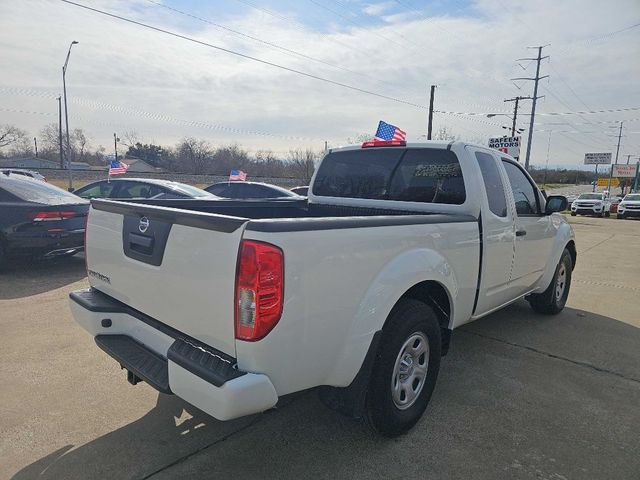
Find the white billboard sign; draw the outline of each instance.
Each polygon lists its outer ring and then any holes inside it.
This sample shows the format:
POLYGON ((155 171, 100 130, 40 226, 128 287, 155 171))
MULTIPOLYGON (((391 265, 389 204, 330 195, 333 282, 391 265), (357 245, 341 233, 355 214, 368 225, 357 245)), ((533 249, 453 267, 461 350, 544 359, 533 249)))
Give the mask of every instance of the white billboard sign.
POLYGON ((585 165, 594 165, 607 164, 611 164, 612 153, 585 153, 584 162, 585 165))
POLYGON ((488 144, 490 148, 494 148, 515 158, 519 158, 521 139, 521 137, 498 137, 496 138, 490 138, 488 144))
POLYGON ((636 174, 636 170, 637 166, 635 165, 613 165, 613 172, 612 176, 619 178, 635 178, 636 174))

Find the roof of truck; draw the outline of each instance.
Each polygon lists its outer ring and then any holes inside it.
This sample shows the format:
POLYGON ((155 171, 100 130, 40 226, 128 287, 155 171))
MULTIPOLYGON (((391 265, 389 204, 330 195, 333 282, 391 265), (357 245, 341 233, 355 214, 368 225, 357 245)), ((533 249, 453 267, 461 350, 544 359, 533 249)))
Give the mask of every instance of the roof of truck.
MULTIPOLYGON (((466 142, 458 142, 434 140, 429 141, 417 142, 409 142, 404 145, 398 146, 399 145, 394 145, 375 147, 366 147, 369 148, 440 148, 445 149, 450 145, 454 143, 461 143, 466 145, 466 142)), ((337 148, 330 148, 327 152, 332 152, 350 150, 358 150, 363 148, 361 143, 357 143, 359 144, 354 144, 336 147, 337 148)))

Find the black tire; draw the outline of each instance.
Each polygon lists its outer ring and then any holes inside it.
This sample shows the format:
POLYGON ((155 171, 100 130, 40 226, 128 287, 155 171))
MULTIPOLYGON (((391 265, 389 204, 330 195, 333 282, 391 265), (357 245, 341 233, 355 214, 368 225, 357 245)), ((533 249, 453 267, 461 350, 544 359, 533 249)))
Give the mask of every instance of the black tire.
POLYGON ((610 217, 611 213, 609 212, 605 212, 605 214, 603 214, 607 217, 610 217))
POLYGON ((366 400, 367 418, 371 427, 384 436, 393 437, 407 432, 420 418, 424 412, 434 390, 439 370, 441 354, 441 338, 440 327, 436 316, 429 306, 417 300, 407 298, 399 301, 392 310, 382 331, 382 336, 371 376, 366 400), (400 361, 403 350, 412 359, 412 351, 416 352, 417 359, 411 360, 409 369, 405 370, 404 381, 400 380, 403 375, 401 371, 405 368, 409 359, 405 357, 405 363, 400 361), (413 375, 419 375, 419 367, 425 362, 426 374, 421 381, 413 375), (401 401, 402 392, 409 392, 404 394, 406 404, 399 407, 395 401, 401 401), (393 386, 394 378, 399 387, 394 401, 393 386), (428 354, 420 349, 426 339, 428 354))
POLYGON ((570 252, 565 248, 562 255, 551 282, 548 288, 542 294, 532 294, 527 298, 533 310, 538 313, 550 315, 556 315, 562 311, 566 303, 570 289, 573 264, 572 258, 570 252), (560 296, 557 292, 556 288, 561 277, 565 280, 560 296), (561 274, 564 270, 564 276, 561 274))
POLYGON ((576 212, 572 211, 571 214, 571 216, 576 216, 576 212))
POLYGON ((603 212, 600 212, 595 215, 599 218, 602 218, 604 216, 603 212))

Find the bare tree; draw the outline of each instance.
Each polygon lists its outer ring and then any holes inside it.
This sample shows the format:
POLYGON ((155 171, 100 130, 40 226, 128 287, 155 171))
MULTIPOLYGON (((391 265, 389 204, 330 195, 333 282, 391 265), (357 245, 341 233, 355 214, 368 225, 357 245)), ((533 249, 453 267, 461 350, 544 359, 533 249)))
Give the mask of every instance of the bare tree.
POLYGON ((176 146, 176 154, 178 162, 178 168, 184 171, 190 171, 196 174, 206 173, 209 169, 208 167, 212 160, 213 150, 211 146, 207 141, 195 139, 194 137, 186 137, 176 146))
MULTIPOLYGON (((88 139, 83 129, 77 128, 70 132, 70 144, 72 161, 85 161, 90 147, 88 139)), ((43 152, 51 152, 54 154, 59 151, 59 128, 57 123, 50 123, 44 127, 40 132, 40 143, 43 152)), ((66 145, 66 140, 63 135, 63 141, 66 145)), ((66 157, 66 149, 64 153, 66 157)))
POLYGON ((301 181, 306 185, 310 182, 312 176, 315 170, 315 165, 318 158, 318 154, 309 149, 303 150, 290 150, 288 155, 287 164, 287 172, 293 177, 301 181))
POLYGON ((350 144, 356 144, 361 143, 372 140, 374 137, 374 135, 369 133, 360 133, 354 137, 348 137, 347 139, 347 143, 350 144))
POLYGON ((448 127, 444 126, 439 128, 434 138, 435 140, 446 141, 454 141, 458 139, 456 135, 452 133, 451 129, 448 127))
POLYGON ((0 148, 6 147, 16 143, 27 138, 27 132, 13 125, 6 124, 4 125, 0 125, 0 148))

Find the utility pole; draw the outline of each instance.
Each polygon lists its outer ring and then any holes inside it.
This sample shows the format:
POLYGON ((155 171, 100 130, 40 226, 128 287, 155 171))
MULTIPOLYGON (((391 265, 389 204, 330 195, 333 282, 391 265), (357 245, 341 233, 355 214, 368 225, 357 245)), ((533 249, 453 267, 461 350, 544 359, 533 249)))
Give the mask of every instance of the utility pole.
POLYGON ((64 169, 63 143, 62 138, 62 115, 61 100, 61 96, 58 96, 57 100, 58 100, 59 125, 59 145, 60 165, 60 169, 64 169))
POLYGON ((117 145, 118 140, 116 133, 113 134, 114 140, 114 145, 115 161, 118 162, 118 158, 117 145))
POLYGON ((538 56, 535 58, 528 58, 518 59, 518 61, 526 60, 537 61, 536 70, 536 76, 532 78, 525 77, 514 78, 510 80, 525 80, 534 81, 534 89, 532 98, 532 109, 531 113, 527 147, 525 161, 525 169, 529 169, 530 157, 534 125, 537 99, 542 97, 537 97, 539 80, 549 77, 547 75, 540 77, 540 66, 543 59, 549 58, 549 56, 542 56, 542 49, 549 45, 543 45, 545 46, 531 47, 527 48, 538 48, 538 56))
POLYGON ((73 190, 72 182, 71 155, 71 149, 69 129, 68 118, 67 96, 66 91, 66 71, 71 51, 73 45, 80 43, 73 40, 70 44, 66 58, 65 62, 62 68, 63 84, 63 91, 65 111, 66 137, 67 164, 68 174, 68 190, 71 191, 73 190))
POLYGON ((37 138, 35 137, 32 139, 34 140, 35 156, 37 159, 38 157, 38 153, 37 142, 37 138))
MULTIPOLYGON (((616 154, 615 161, 615 165, 619 164, 618 163, 619 152, 622 134, 623 122, 624 121, 620 121, 618 138, 616 154)), ((614 166, 612 165, 611 165, 609 178, 608 185, 609 195, 611 195, 611 189, 612 175, 614 166)))
POLYGON ((325 153, 328 149, 328 143, 325 139, 324 146, 325 153))
POLYGON ((427 140, 431 140, 432 138, 432 124, 433 120, 434 98, 435 90, 436 86, 435 85, 431 85, 430 90, 430 101, 429 106, 428 123, 427 140))
POLYGON ((531 99, 531 97, 527 96, 518 96, 511 99, 505 99, 504 102, 515 102, 514 109, 512 126, 511 133, 512 137, 515 137, 516 131, 516 122, 518 110, 519 102, 521 100, 527 99, 531 99))

